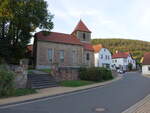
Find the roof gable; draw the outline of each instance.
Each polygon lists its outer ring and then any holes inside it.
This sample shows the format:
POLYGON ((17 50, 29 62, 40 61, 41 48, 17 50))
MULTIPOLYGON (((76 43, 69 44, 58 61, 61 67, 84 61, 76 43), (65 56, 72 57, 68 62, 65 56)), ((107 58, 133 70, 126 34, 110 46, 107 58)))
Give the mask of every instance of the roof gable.
POLYGON ((72 33, 72 34, 77 31, 82 31, 91 33, 91 32, 83 22, 84 21, 80 20, 72 33))
POLYGON ((96 44, 98 45, 93 45, 94 52, 96 53, 100 51, 103 47, 101 44, 96 44))

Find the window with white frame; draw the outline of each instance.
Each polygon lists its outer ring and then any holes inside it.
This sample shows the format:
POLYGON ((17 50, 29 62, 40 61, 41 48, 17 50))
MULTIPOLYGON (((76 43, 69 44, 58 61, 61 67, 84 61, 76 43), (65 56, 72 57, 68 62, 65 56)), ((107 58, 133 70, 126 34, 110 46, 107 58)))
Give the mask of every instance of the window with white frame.
POLYGON ((53 53, 52 49, 48 49, 48 59, 51 63, 52 61, 53 53))
POLYGON ((64 62, 64 50, 60 50, 59 53, 60 61, 63 62, 64 62))

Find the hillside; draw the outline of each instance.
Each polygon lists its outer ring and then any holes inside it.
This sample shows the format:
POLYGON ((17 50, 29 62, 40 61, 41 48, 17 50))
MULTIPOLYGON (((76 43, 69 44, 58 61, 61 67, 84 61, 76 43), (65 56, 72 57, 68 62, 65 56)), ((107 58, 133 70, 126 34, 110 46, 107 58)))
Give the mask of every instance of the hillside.
POLYGON ((122 39, 93 39, 92 42, 92 44, 101 44, 105 47, 108 48, 113 54, 116 50, 123 51, 130 51, 134 58, 138 60, 139 61, 143 55, 144 52, 150 52, 150 42, 142 41, 138 40, 122 39))

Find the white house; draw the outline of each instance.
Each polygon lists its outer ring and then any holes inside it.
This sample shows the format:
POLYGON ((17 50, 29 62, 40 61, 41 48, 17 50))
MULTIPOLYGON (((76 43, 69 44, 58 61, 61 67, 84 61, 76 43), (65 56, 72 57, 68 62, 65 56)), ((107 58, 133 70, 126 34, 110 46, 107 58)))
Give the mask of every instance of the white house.
POLYGON ((131 63, 132 65, 132 69, 136 69, 136 61, 134 60, 129 52, 120 52, 116 51, 116 53, 112 55, 112 67, 117 69, 121 69, 125 71, 128 70, 128 64, 131 63))
POLYGON ((145 75, 149 75, 150 73, 150 52, 148 52, 144 54, 142 65, 142 74, 145 75))
POLYGON ((110 51, 106 48, 105 48, 100 44, 96 45, 93 46, 94 50, 95 63, 95 67, 102 67, 111 68, 111 66, 112 60, 110 51))

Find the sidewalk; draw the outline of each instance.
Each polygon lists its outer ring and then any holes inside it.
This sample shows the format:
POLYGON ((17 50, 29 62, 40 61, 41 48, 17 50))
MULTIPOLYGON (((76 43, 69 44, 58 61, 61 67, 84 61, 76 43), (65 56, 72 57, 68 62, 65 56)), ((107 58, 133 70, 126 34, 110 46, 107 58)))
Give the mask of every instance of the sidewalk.
POLYGON ((0 105, 10 104, 13 103, 27 101, 33 100, 46 97, 50 96, 54 96, 57 95, 71 92, 78 91, 82 90, 96 87, 105 85, 113 82, 118 80, 122 78, 123 77, 118 77, 112 80, 100 83, 96 83, 91 85, 83 86, 74 88, 70 87, 55 87, 43 89, 37 90, 38 93, 34 94, 26 95, 25 96, 13 97, 8 98, 0 99, 0 105))
POLYGON ((132 106, 128 109, 121 113, 150 113, 150 95, 149 95, 146 97, 145 98, 134 105, 132 106))

